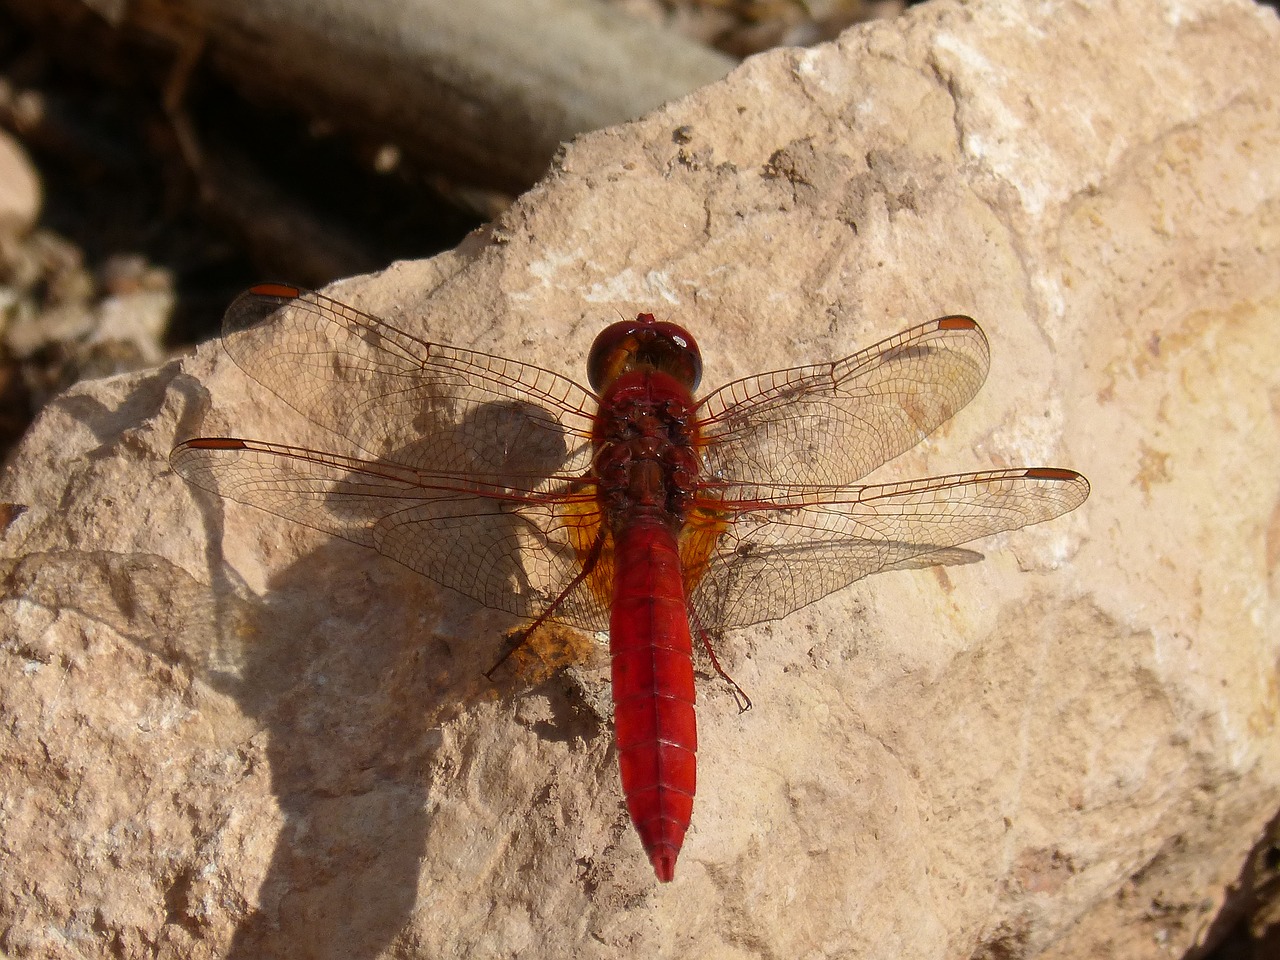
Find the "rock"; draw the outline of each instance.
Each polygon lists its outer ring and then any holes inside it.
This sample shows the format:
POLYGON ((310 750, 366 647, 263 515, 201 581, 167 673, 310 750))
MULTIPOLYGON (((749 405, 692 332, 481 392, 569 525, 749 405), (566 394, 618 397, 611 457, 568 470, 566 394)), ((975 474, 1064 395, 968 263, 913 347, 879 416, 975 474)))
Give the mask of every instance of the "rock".
POLYGON ((874 475, 887 479, 1023 464, 1074 466, 1093 480, 1093 498, 1071 516, 982 543, 984 562, 874 576, 778 622, 728 635, 720 656, 757 705, 739 716, 723 683, 700 687, 700 792, 674 884, 658 886, 622 810, 610 734, 591 704, 595 674, 561 675, 531 689, 482 680, 513 623, 355 546, 188 488, 166 465, 175 438, 223 433, 317 446, 335 443, 249 380, 213 345, 181 364, 78 386, 47 407, 4 475, 3 718, 7 730, 2 922, 13 956, 309 957, 456 956, 1169 957, 1198 943, 1275 808, 1279 781, 1275 567, 1280 259, 1276 15, 1248 2, 1134 2, 1121 8, 980 2, 926 5, 813 50, 779 50, 633 124, 585 136, 505 218, 449 255, 337 284, 330 292, 412 329, 581 377, 581 357, 601 324, 645 309, 691 327, 703 345, 709 387, 755 371, 843 355, 918 320, 959 311, 979 318, 992 342, 992 377, 976 400, 930 439, 874 475))
POLYGON ((41 204, 41 189, 38 175, 26 154, 14 139, 4 131, 0 131, 0 243, 7 238, 20 237, 33 227, 39 215, 41 204))

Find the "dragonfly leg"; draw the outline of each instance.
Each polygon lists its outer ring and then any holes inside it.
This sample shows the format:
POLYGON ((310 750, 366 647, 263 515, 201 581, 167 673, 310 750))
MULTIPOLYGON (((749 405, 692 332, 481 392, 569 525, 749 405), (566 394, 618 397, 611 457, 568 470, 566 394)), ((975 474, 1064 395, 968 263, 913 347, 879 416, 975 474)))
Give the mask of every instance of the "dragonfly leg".
POLYGON ((752 708, 752 701, 741 687, 722 667, 716 655, 708 632, 693 614, 691 610, 691 621, 697 632, 716 672, 730 687, 740 712, 743 713, 752 708))
POLYGON ((601 531, 582 563, 582 568, 553 601, 523 630, 519 632, 502 655, 483 675, 492 682, 496 671, 518 650, 526 643, 534 631, 550 618, 573 590, 592 573, 601 555, 605 533, 601 531))

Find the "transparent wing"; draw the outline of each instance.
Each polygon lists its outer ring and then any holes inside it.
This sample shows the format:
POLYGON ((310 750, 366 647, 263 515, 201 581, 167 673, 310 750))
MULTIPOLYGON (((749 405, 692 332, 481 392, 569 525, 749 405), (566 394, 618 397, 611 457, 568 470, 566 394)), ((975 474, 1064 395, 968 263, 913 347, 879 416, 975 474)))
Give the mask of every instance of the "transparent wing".
POLYGON ((952 316, 929 321, 839 361, 776 371, 731 382, 700 401, 698 411, 707 476, 716 479, 754 483, 848 485, 912 447, 970 401, 986 378, 990 360, 987 340, 978 325, 968 317, 952 316))
MULTIPOLYGON (((453 474, 429 472, 416 467, 387 461, 369 462, 309 449, 235 438, 197 438, 176 446, 169 459, 175 471, 196 486, 367 547, 489 607, 532 619, 541 615, 574 580, 601 527, 594 485, 566 478, 543 478, 537 490, 520 491, 453 474)), ((602 576, 585 581, 564 597, 551 618, 592 631, 608 629, 607 596, 601 594, 602 576)))
MULTIPOLYGON (((197 486, 369 547, 488 606, 533 619, 554 605, 551 618, 590 630, 606 629, 615 558, 590 471, 594 396, 570 380, 529 364, 427 342, 330 298, 281 285, 261 285, 235 301, 225 317, 226 350, 247 373, 312 421, 348 440, 353 456, 235 438, 199 438, 182 444, 171 454, 174 469, 197 486)), ((1084 502, 1089 484, 1072 471, 1043 468, 1001 471, 877 486, 852 485, 852 481, 913 445, 970 400, 986 376, 989 349, 980 328, 966 317, 947 317, 924 324, 841 361, 766 374, 730 383, 699 404, 700 451, 707 465, 681 542, 691 605, 698 620, 719 630, 781 617, 873 571, 961 560, 957 544, 1054 517, 1084 502)))
POLYGON ((358 451, 373 459, 391 458, 402 465, 493 478, 540 477, 585 473, 591 458, 589 438, 596 398, 570 379, 529 364, 420 339, 388 323, 324 295, 281 284, 261 284, 234 300, 224 318, 224 348, 245 372, 311 421, 349 440, 358 451))
POLYGON ((869 574, 888 569, 929 565, 931 554, 936 562, 951 562, 953 547, 984 537, 1052 519, 1079 506, 1088 496, 1089 484, 1081 474, 1058 468, 1023 468, 867 486, 790 488, 731 483, 718 493, 708 488, 682 538, 682 551, 690 577, 690 603, 700 623, 717 631, 782 617, 869 574))

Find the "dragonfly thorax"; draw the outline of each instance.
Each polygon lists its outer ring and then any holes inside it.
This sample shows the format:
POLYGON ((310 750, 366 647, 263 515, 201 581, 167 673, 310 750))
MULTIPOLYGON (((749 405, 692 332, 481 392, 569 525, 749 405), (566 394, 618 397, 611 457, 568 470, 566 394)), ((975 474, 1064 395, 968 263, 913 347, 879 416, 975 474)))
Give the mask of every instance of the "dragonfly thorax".
POLYGON ((631 372, 616 379, 600 402, 594 437, 597 449, 594 467, 603 510, 612 527, 626 524, 641 514, 656 516, 677 529, 682 524, 697 483, 699 467, 692 413, 693 402, 688 390, 673 378, 657 371, 631 372))

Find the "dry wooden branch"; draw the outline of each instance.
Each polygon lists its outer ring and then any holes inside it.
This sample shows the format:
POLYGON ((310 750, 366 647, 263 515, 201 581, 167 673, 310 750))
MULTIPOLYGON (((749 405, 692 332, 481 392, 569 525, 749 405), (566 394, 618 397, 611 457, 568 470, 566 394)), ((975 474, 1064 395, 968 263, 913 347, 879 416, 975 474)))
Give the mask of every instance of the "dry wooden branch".
POLYGON ((735 61, 686 39, 625 16, 592 0, 289 0, 138 0, 117 10, 122 26, 165 36, 189 57, 196 48, 222 73, 253 97, 286 104, 337 124, 394 143, 409 156, 474 184, 519 191, 541 176, 560 143, 584 131, 627 120, 726 74, 735 61))

